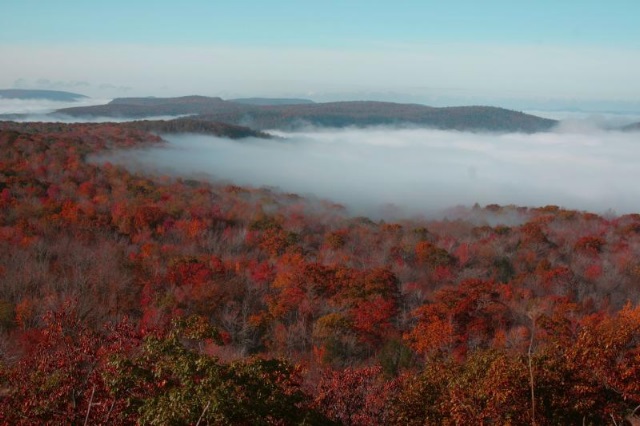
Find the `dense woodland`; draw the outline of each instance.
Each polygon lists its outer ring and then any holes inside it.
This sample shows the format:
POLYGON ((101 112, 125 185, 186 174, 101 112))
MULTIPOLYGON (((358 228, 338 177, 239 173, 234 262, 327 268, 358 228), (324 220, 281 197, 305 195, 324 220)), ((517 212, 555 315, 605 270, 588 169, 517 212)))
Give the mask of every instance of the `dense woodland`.
POLYGON ((163 143, 159 137, 128 126, 112 124, 4 123, 0 123, 0 424, 342 424, 346 425, 621 424, 640 404, 640 215, 604 216, 549 206, 537 208, 492 205, 451 211, 447 219, 385 222, 350 216, 342 206, 269 190, 238 187, 194 180, 137 174, 96 159, 107 150, 137 148, 163 143))
POLYGON ((252 137, 261 138, 273 138, 270 134, 263 132, 253 130, 247 127, 206 120, 190 118, 177 118, 170 120, 139 120, 120 124, 121 127, 128 127, 149 132, 165 134, 203 134, 228 138, 231 139, 240 139, 252 137))
POLYGON ((307 126, 329 127, 333 128, 379 126, 417 126, 441 129, 467 131, 503 131, 533 133, 543 131, 547 131, 557 125, 557 121, 501 108, 483 106, 431 107, 423 105, 382 102, 355 101, 351 102, 337 102, 295 105, 256 107, 248 111, 230 110, 223 110, 212 113, 203 113, 198 118, 244 125, 259 129, 294 129, 307 126))

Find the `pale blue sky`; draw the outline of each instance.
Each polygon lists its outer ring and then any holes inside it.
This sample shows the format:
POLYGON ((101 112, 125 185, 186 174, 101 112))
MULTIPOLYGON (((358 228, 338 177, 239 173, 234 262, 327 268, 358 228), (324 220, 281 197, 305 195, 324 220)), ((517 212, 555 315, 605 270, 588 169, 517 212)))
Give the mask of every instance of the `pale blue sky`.
POLYGON ((534 1, 406 1, 382 2, 353 0, 305 2, 299 1, 144 1, 1 0, 0 5, 0 85, 75 89, 93 96, 202 94, 215 95, 313 96, 320 99, 366 97, 435 102, 451 99, 468 100, 530 99, 542 103, 555 99, 583 101, 637 102, 640 97, 640 23, 640 0, 600 1, 576 0, 534 1))

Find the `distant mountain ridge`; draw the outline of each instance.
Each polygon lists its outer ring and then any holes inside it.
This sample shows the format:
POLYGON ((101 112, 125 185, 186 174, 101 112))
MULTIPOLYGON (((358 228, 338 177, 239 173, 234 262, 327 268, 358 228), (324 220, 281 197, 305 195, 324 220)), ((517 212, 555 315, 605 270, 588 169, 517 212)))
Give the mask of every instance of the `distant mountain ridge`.
POLYGON ((245 98, 229 99, 228 101, 236 103, 251 105, 262 106, 292 105, 314 104, 315 102, 309 99, 297 98, 269 98, 253 97, 251 98, 245 98))
POLYGON ((622 130, 627 131, 640 131, 640 122, 636 122, 625 126, 622 128, 622 130))
POLYGON ((206 105, 215 104, 219 102, 225 103, 226 101, 219 97, 210 97, 195 95, 188 96, 176 97, 169 98, 147 97, 138 97, 116 98, 109 102, 107 105, 132 105, 152 107, 171 105, 206 105))
POLYGON ((275 129, 290 129, 309 125, 331 127, 399 125, 411 125, 453 130, 531 132, 547 131, 556 125, 557 121, 496 107, 478 106, 449 107, 439 108, 416 104, 364 101, 319 103, 281 104, 260 105, 224 100, 218 97, 186 96, 175 98, 118 98, 105 105, 86 107, 79 107, 60 109, 54 113, 75 116, 143 118, 147 117, 173 115, 193 115, 196 119, 251 127, 258 130, 275 129))
POLYGON ((81 116, 131 118, 141 118, 159 116, 212 114, 224 111, 246 110, 248 107, 230 102, 217 97, 190 96, 167 98, 144 97, 132 98, 116 98, 107 104, 88 107, 75 107, 60 109, 54 113, 78 117, 81 116))
POLYGON ((414 104, 402 104, 382 102, 357 101, 351 102, 317 103, 319 104, 275 107, 264 107, 256 111, 226 111, 199 117, 205 119, 242 125, 258 129, 288 129, 307 126, 330 127, 343 127, 392 126, 413 125, 448 130, 535 132, 546 131, 557 125, 557 121, 543 118, 497 107, 477 106, 449 107, 440 108, 414 104))
POLYGON ((0 89, 0 98, 11 99, 23 99, 21 100, 42 99, 56 101, 75 101, 87 98, 87 96, 80 94, 70 92, 50 90, 22 89, 0 89))
POLYGON ((161 105, 177 104, 188 105, 209 105, 221 102, 231 102, 237 104, 259 106, 294 105, 309 104, 315 104, 313 100, 298 98, 267 98, 257 97, 230 99, 226 101, 219 97, 209 97, 197 95, 169 98, 146 97, 114 98, 108 105, 133 105, 153 107, 157 107, 161 105))

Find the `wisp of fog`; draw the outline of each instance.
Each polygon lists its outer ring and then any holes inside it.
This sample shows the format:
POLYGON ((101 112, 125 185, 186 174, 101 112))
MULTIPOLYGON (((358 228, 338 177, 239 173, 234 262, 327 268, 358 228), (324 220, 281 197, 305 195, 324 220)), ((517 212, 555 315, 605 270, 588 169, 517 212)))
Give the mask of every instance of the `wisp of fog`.
MULTIPOLYGON (((122 117, 78 116, 71 116, 58 113, 52 114, 57 110, 72 107, 81 107, 108 104, 112 99, 105 99, 83 98, 76 101, 56 101, 44 99, 9 99, 0 97, 0 115, 4 114, 9 115, 11 120, 19 122, 51 122, 74 123, 129 122, 143 119, 146 120, 169 120, 189 116, 189 114, 179 115, 175 115, 151 116, 142 118, 122 117)), ((0 116, 0 120, 4 119, 0 116)))
POLYGON ((236 140, 194 135, 166 135, 167 145, 124 155, 114 155, 107 159, 158 173, 186 176, 202 175, 243 185, 276 187, 283 191, 324 198, 344 204, 354 213, 375 216, 392 205, 404 215, 428 214, 458 205, 513 204, 524 206, 558 205, 567 208, 603 212, 613 209, 616 213, 640 212, 640 134, 561 125, 556 131, 536 134, 509 134, 475 133, 421 129, 392 129, 388 128, 302 131, 276 134, 283 139, 254 139, 236 140))
POLYGON ((56 110, 71 107, 91 106, 105 104, 111 100, 88 98, 83 98, 76 101, 58 101, 43 99, 18 99, 4 98, 0 97, 0 114, 23 114, 31 116, 35 119, 43 116, 56 110))

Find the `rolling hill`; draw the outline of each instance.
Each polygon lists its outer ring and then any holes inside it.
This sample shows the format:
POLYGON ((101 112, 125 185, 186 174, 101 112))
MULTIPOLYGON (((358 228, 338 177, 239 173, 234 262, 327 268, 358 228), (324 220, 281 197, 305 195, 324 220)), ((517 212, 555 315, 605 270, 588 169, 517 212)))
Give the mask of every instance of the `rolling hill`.
POLYGON ((273 138, 269 134, 251 129, 247 127, 217 122, 188 118, 180 118, 172 120, 142 120, 124 123, 120 126, 160 134, 182 134, 186 133, 199 134, 204 134, 214 136, 226 137, 232 139, 238 139, 250 137, 264 138, 273 138))
POLYGON ((308 99, 294 98, 267 98, 253 97, 251 98, 246 98, 230 99, 229 101, 236 103, 251 105, 263 106, 280 105, 293 105, 312 104, 316 103, 313 101, 308 99))
POLYGON ((200 117, 205 119, 243 125, 258 129, 288 129, 307 126, 332 127, 355 127, 409 125, 451 130, 536 132, 549 130, 558 123, 554 120, 546 119, 510 110, 494 107, 474 106, 438 108, 412 104, 403 104, 380 102, 336 102, 319 104, 273 107, 266 107, 250 111, 225 111, 200 117))
POLYGON ((86 98, 87 96, 75 93, 62 91, 46 90, 18 89, 0 89, 0 98, 11 99, 21 99, 25 100, 38 99, 43 99, 55 101, 66 102, 75 101, 86 98))
POLYGON ((243 111, 250 107, 226 101, 216 97, 191 96, 172 98, 157 98, 153 97, 139 98, 116 98, 107 104, 87 107, 72 107, 58 110, 54 113, 78 117, 82 116, 99 117, 140 118, 158 116, 212 114, 224 111, 226 112, 243 111))
POLYGON ((289 129, 307 126, 341 127, 356 126, 409 125, 452 130, 514 132, 530 132, 547 131, 557 124, 556 121, 501 108, 482 106, 472 106, 437 108, 423 105, 365 101, 277 105, 258 105, 228 101, 216 97, 189 96, 176 98, 118 98, 105 105, 59 109, 54 113, 72 116, 141 118, 168 115, 193 115, 202 120, 246 126, 259 130, 272 129, 289 129))
POLYGON ((10 120, 3 120, 0 115, 0 129, 19 129, 23 131, 27 129, 44 129, 48 131, 73 128, 97 128, 101 126, 117 128, 129 131, 137 131, 159 135, 168 134, 201 134, 228 138, 232 139, 253 138, 272 139, 272 135, 245 127, 230 124, 187 118, 179 118, 171 120, 142 120, 119 123, 50 123, 36 122, 20 123, 10 120))

